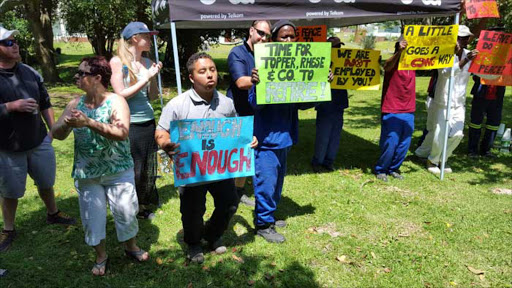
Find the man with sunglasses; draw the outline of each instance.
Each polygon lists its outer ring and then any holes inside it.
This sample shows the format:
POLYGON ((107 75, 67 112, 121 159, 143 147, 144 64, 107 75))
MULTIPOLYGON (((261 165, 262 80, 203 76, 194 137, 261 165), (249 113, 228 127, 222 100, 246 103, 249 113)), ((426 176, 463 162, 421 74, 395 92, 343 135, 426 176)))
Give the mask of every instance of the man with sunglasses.
POLYGON ((38 189, 39 194, 47 208, 47 216, 46 220, 48 224, 59 224, 70 225, 75 224, 75 219, 58 210, 55 200, 53 187, 55 180, 56 163, 54 150, 51 144, 51 135, 47 134, 46 126, 50 129, 54 122, 54 114, 47 91, 43 84, 43 79, 34 69, 20 62, 21 58, 15 36, 20 33, 16 30, 8 30, 0 26, 0 88, 0 136, 0 197, 4 226, 0 234, 0 252, 6 251, 11 245, 16 235, 14 224, 18 201, 24 194, 27 174, 33 179, 38 189))
MULTIPOLYGON (((234 101, 235 108, 239 116, 250 116, 254 115, 254 111, 248 101, 248 91, 254 84, 251 80, 251 76, 252 70, 255 66, 254 57, 254 45, 260 43, 269 42, 271 37, 270 33, 271 25, 269 21, 263 20, 255 20, 249 29, 249 35, 247 41, 242 45, 237 46, 232 49, 228 57, 228 66, 231 76, 231 82, 226 95, 234 101)), ((235 182, 237 188, 237 192, 240 198, 240 202, 252 207, 255 207, 255 202, 245 195, 244 187, 246 178, 238 178, 235 182)))

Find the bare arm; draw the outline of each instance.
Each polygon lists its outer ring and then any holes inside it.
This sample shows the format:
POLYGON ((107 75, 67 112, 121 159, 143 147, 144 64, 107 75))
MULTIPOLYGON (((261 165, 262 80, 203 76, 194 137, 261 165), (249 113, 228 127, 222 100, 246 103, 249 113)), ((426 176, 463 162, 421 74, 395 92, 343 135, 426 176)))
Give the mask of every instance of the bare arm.
POLYGON ((393 56, 388 59, 385 63, 383 69, 388 72, 392 70, 397 64, 400 58, 402 51, 406 48, 407 44, 407 41, 403 40, 399 42, 399 46, 398 49, 393 56))
POLYGON ((178 148, 179 148, 180 144, 178 143, 174 143, 170 141, 170 135, 168 131, 160 129, 155 130, 155 140, 158 145, 171 157, 179 152, 178 148))
POLYGON ((74 109, 71 110, 71 117, 64 118, 64 122, 69 126, 75 128, 86 127, 106 138, 116 141, 120 141, 124 140, 128 137, 130 118, 129 108, 125 99, 115 94, 112 99, 112 113, 110 123, 104 123, 98 122, 88 117, 81 111, 74 109))
POLYGON ((235 84, 239 90, 248 90, 253 86, 253 82, 251 80, 251 76, 242 76, 236 80, 235 84))
POLYGON ((59 140, 63 140, 67 138, 72 130, 72 127, 68 126, 65 122, 65 119, 70 117, 71 115, 71 110, 75 109, 77 105, 80 98, 81 97, 78 97, 69 102, 61 116, 58 120, 54 125, 52 125, 51 131, 52 137, 59 140))
POLYGON ((126 99, 133 97, 138 92, 145 87, 146 84, 150 81, 150 77, 143 78, 138 81, 133 85, 129 87, 125 87, 123 80, 124 77, 123 72, 123 65, 119 57, 113 57, 110 62, 111 68, 112 69, 111 84, 115 93, 126 99))

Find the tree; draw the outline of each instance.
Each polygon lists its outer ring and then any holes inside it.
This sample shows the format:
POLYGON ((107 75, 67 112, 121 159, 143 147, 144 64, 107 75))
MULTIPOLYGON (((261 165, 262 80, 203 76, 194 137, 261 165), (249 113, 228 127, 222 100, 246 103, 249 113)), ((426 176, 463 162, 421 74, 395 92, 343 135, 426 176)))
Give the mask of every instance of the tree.
MULTIPOLYGON (((0 15, 7 18, 14 16, 10 24, 22 32, 23 38, 26 38, 25 30, 29 30, 35 40, 32 45, 44 78, 48 82, 58 82, 62 81, 59 76, 54 59, 53 37, 52 24, 52 13, 57 0, 18 0, 16 1, 2 1, 0 8, 0 15), (25 19, 25 22, 20 19, 25 19)), ((27 51, 31 48, 28 47, 21 47, 27 51)))
POLYGON ((29 23, 35 40, 34 45, 34 50, 36 55, 40 62, 40 67, 42 71, 45 81, 50 82, 61 82, 55 62, 53 42, 52 18, 52 14, 54 7, 54 0, 29 0, 31 1, 26 1, 24 5, 27 19, 29 23))
POLYGON ((122 28, 131 21, 139 19, 148 24, 149 15, 147 15, 149 6, 149 0, 144 0, 140 1, 134 0, 69 0, 62 7, 63 17, 67 24, 67 29, 72 33, 86 33, 87 37, 93 48, 94 54, 105 56, 109 59, 113 54, 114 42, 119 36, 122 28))

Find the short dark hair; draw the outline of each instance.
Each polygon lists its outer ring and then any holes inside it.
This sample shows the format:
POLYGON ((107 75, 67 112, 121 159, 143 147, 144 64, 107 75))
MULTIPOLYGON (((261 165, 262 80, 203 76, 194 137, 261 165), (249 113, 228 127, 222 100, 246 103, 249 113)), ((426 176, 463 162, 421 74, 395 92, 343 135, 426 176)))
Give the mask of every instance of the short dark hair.
POLYGON ((191 74, 194 68, 194 65, 197 60, 207 58, 205 59, 209 59, 213 61, 212 57, 208 54, 204 52, 196 52, 198 53, 194 53, 192 56, 191 55, 187 61, 186 66, 189 73, 191 74))
POLYGON ((90 68, 90 73, 93 75, 98 75, 102 76, 101 83, 107 89, 110 82, 110 81, 112 73, 111 68, 108 61, 107 61, 105 57, 101 56, 95 56, 93 57, 87 57, 83 58, 81 62, 86 62, 90 68))

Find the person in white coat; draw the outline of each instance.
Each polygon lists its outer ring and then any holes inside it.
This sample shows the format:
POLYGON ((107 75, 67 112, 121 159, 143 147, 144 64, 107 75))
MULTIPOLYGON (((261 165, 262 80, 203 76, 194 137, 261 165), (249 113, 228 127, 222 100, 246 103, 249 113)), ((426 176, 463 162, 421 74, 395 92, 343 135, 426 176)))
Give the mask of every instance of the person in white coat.
MULTIPOLYGON (((454 69, 453 90, 451 101, 451 112, 449 121, 448 138, 446 153, 448 159, 460 143, 463 137, 464 120, 465 116, 466 88, 471 74, 468 70, 472 60, 477 56, 478 50, 474 50, 470 51, 466 49, 469 39, 472 34, 468 27, 460 24, 459 29, 453 67, 449 68, 438 69, 438 79, 436 84, 434 98, 430 104, 427 113, 427 128, 428 132, 421 146, 416 149, 415 154, 421 158, 427 158, 427 168, 429 172, 436 174, 440 173, 439 165, 441 160, 442 149, 445 130, 444 128, 446 121, 446 112, 448 105, 449 81, 451 74, 451 69, 454 69)), ((447 164, 445 167, 445 173, 453 172, 447 164)))

